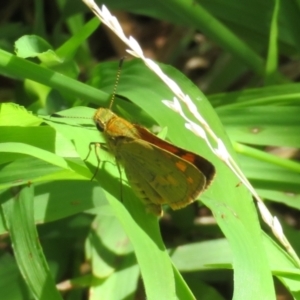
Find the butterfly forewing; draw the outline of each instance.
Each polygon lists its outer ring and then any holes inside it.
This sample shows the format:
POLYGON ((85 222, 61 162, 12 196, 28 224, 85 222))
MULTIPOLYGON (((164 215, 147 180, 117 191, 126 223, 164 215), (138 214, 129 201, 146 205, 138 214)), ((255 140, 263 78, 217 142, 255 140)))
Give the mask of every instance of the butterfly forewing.
POLYGON ((147 142, 143 140, 121 137, 116 139, 116 148, 118 156, 122 163, 131 186, 136 186, 139 184, 139 194, 144 191, 144 198, 157 205, 166 204, 170 205, 174 209, 178 209, 184 207, 194 201, 197 196, 206 188, 206 179, 202 172, 197 169, 194 165, 169 152, 147 142))

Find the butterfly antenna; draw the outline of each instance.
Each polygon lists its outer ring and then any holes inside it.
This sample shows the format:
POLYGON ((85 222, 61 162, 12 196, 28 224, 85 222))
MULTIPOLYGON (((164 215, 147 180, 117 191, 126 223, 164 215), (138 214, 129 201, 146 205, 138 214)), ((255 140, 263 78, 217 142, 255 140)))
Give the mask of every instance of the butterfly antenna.
POLYGON ((50 119, 51 117, 66 118, 70 118, 75 119, 73 118, 84 119, 91 119, 91 117, 74 116, 70 116, 62 115, 55 113, 54 113, 50 115, 50 119))
POLYGON ((114 102, 117 89, 117 88, 119 81, 121 73, 123 63, 126 57, 124 56, 125 57, 121 58, 119 64, 117 73, 115 82, 112 95, 109 106, 110 111, 111 110, 113 103, 114 102))

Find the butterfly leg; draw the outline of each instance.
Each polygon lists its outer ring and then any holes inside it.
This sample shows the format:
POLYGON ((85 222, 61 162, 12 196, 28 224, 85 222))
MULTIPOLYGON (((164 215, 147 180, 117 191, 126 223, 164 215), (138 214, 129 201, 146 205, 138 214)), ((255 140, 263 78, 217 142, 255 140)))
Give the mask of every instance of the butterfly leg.
POLYGON ((123 202, 123 191, 122 178, 122 174, 120 165, 118 161, 116 159, 116 163, 120 177, 119 176, 120 180, 120 188, 121 202, 123 202))
POLYGON ((92 146, 94 146, 95 155, 97 160, 97 165, 96 170, 93 175, 91 179, 91 181, 93 181, 97 174, 100 167, 101 160, 100 159, 99 154, 97 150, 99 148, 106 148, 106 144, 97 142, 91 142, 89 145, 89 151, 86 158, 83 160, 85 161, 87 160, 90 155, 90 154, 92 150, 92 146))

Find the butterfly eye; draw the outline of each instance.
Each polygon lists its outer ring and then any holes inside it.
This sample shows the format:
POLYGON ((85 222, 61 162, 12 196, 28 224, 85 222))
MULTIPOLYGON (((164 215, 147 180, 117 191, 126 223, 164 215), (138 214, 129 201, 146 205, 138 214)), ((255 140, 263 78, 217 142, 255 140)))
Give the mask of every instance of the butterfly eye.
POLYGON ((99 131, 102 132, 104 131, 104 127, 105 127, 103 123, 96 122, 96 126, 99 131))

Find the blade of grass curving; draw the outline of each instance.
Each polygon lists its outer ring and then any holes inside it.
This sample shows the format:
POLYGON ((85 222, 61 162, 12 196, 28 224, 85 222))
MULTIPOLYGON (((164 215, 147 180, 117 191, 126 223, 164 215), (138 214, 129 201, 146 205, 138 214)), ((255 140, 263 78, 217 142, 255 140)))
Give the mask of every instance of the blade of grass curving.
POLYGON ((287 84, 283 85, 271 86, 259 88, 247 89, 242 91, 226 93, 218 94, 210 96, 209 95, 209 99, 213 106, 217 108, 217 112, 225 110, 229 110, 233 108, 246 107, 251 107, 261 105, 299 105, 300 85, 299 83, 294 83, 292 84, 287 84))
POLYGON ((99 19, 95 18, 93 18, 89 21, 81 28, 75 32, 74 33, 70 39, 69 39, 62 45, 57 49, 56 50, 56 54, 61 57, 68 59, 71 59, 74 55, 79 46, 81 46, 84 41, 97 29, 100 23, 99 19))
POLYGON ((55 165, 64 169, 70 170, 70 168, 67 163, 63 158, 48 151, 46 151, 42 149, 28 145, 28 144, 8 142, 9 143, 1 143, 0 146, 0 152, 19 153, 33 156, 35 157, 45 161, 51 164, 55 165))
POLYGON ((278 20, 279 10, 280 0, 275 0, 274 3, 274 8, 272 16, 269 41, 268 53, 266 63, 266 68, 265 83, 266 85, 270 85, 276 83, 276 73, 278 69, 278 45, 277 47, 278 39, 278 20))
POLYGON ((48 299, 62 299, 55 286, 53 279, 51 275, 40 244, 38 238, 38 236, 34 222, 34 212, 33 210, 34 194, 32 186, 22 186, 22 187, 12 189, 13 197, 2 206, 7 226, 10 233, 14 249, 16 259, 21 272, 34 298, 39 300, 48 299))
POLYGON ((265 162, 268 162, 274 164, 275 166, 279 166, 283 167, 287 170, 293 171, 299 173, 300 173, 300 164, 291 160, 279 157, 263 151, 238 143, 234 143, 233 145, 236 152, 250 157, 256 158, 265 162))
POLYGON ((15 77, 19 79, 29 79, 40 83, 56 89, 63 92, 67 93, 71 96, 76 97, 81 97, 95 104, 99 105, 104 102, 109 98, 108 94, 102 92, 98 89, 90 87, 89 88, 84 84, 66 76, 62 74, 43 67, 39 65, 18 57, 0 49, 0 73, 10 77, 15 77))

